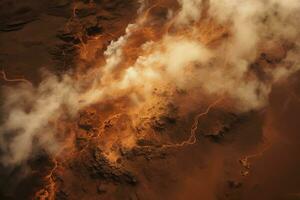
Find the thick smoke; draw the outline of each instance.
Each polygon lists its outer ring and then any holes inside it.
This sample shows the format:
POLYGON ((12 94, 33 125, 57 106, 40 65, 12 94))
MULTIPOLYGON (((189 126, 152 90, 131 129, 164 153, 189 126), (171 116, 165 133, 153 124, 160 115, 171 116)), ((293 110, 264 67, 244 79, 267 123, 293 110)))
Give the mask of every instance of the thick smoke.
POLYGON ((202 0, 180 0, 178 1, 181 7, 181 9, 179 13, 178 14, 177 19, 176 19, 179 24, 185 24, 191 22, 193 22, 198 21, 201 15, 201 8, 202 0))
MULTIPOLYGON (((189 94, 187 98, 193 96, 200 99, 209 98, 227 98, 232 111, 237 113, 260 109, 268 104, 268 96, 274 83, 280 82, 299 69, 299 36, 300 2, 296 0, 291 0, 283 2, 279 0, 209 0, 178 0, 179 10, 174 8, 166 8, 168 15, 162 25, 157 28, 155 19, 147 9, 149 5, 146 1, 142 1, 142 7, 139 11, 140 15, 135 24, 129 25, 125 35, 110 44, 105 53, 106 62, 105 66, 97 66, 84 77, 89 77, 88 82, 84 78, 74 79, 67 74, 61 79, 48 75, 38 88, 21 87, 17 88, 5 88, 4 121, 0 128, 1 132, 0 140, 2 157, 1 161, 5 164, 17 164, 27 160, 35 149, 39 145, 51 152, 59 150, 54 138, 55 128, 50 122, 57 120, 65 112, 75 116, 77 111, 90 105, 107 101, 113 101, 125 96, 132 102, 129 113, 134 115, 147 105, 155 104, 158 97, 152 92, 156 90, 168 91, 170 101, 177 99, 176 90, 184 91, 189 94), (130 48, 136 49, 136 55, 130 55, 130 58, 134 57, 134 61, 129 62, 128 53, 130 48), (135 41, 144 38, 135 46, 135 41), (143 14, 148 11, 148 15, 143 14)), ((191 103, 191 107, 196 106, 191 103)))
POLYGON ((5 96, 3 109, 5 120, 0 128, 1 134, 0 142, 3 156, 2 156, 1 161, 6 164, 13 164, 18 163, 29 157, 32 152, 32 146, 47 146, 47 149, 52 152, 58 149, 57 145, 54 138, 54 126, 50 126, 52 120, 54 123, 62 113, 62 107, 63 105, 67 106, 71 115, 76 110, 78 98, 76 95, 76 91, 72 84, 74 83, 68 76, 64 76, 62 80, 58 80, 57 77, 48 75, 38 88, 29 87, 25 85, 17 88, 6 88, 4 96, 5 96))

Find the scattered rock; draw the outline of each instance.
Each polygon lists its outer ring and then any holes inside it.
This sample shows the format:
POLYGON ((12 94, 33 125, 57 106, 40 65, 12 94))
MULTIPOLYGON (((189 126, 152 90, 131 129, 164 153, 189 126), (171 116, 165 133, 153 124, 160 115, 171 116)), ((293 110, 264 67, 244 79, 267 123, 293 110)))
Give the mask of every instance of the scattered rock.
POLYGON ((242 187, 242 183, 237 181, 231 180, 230 180, 226 183, 228 183, 229 188, 233 189, 237 189, 241 187, 242 187))
POLYGON ((97 128, 99 125, 98 118, 95 111, 86 111, 81 113, 79 118, 78 123, 79 128, 84 129, 82 130, 90 131, 94 128, 97 128))
POLYGON ((243 175, 244 177, 249 175, 249 171, 247 170, 242 170, 241 173, 242 177, 243 175))
POLYGON ((250 169, 251 165, 248 159, 247 158, 243 158, 239 160, 239 161, 243 168, 244 167, 246 169, 250 169))
POLYGON ((219 142, 223 139, 225 134, 231 129, 236 122, 237 122, 238 118, 235 114, 229 113, 219 112, 215 112, 210 114, 209 114, 207 119, 204 123, 200 123, 199 129, 201 130, 203 136, 209 138, 213 141, 215 142, 219 142))
POLYGON ((67 200, 69 195, 67 194, 68 193, 62 190, 58 190, 60 191, 56 192, 56 196, 55 199, 62 200, 67 200))
POLYGON ((135 177, 130 171, 126 170, 120 165, 116 163, 113 164, 108 161, 103 155, 102 151, 98 148, 97 147, 94 151, 93 155, 94 159, 93 162, 88 164, 88 169, 91 174, 92 178, 99 178, 119 184, 124 183, 126 183, 132 185, 136 185, 137 181, 135 177))
POLYGON ((163 115, 159 117, 153 117, 150 123, 152 128, 156 131, 159 132, 165 131, 169 126, 176 124, 176 117, 170 116, 172 115, 163 115))
POLYGON ((138 141, 137 139, 137 145, 142 146, 155 146, 156 144, 154 141, 150 140, 143 139, 139 139, 138 141))
POLYGON ((79 44, 80 42, 79 38, 70 33, 61 33, 56 36, 63 41, 68 43, 79 44))
POLYGON ((94 15, 96 14, 96 10, 93 8, 78 8, 80 9, 76 9, 75 12, 76 16, 80 18, 88 17, 89 16, 94 15))
POLYGON ((105 186, 99 185, 97 187, 97 193, 99 194, 103 194, 107 192, 105 188, 103 187, 105 186))
POLYGON ((97 26, 91 26, 86 28, 87 35, 90 36, 94 36, 99 34, 103 32, 103 29, 100 27, 96 25, 97 26))
POLYGON ((49 53, 52 55, 53 59, 54 60, 59 63, 58 64, 56 70, 59 72, 63 72, 68 70, 73 64, 74 63, 74 59, 78 53, 77 48, 72 44, 66 43, 62 43, 64 44, 57 44, 55 48, 49 49, 49 53))
POLYGON ((167 155, 167 154, 164 149, 159 148, 162 147, 157 145, 155 146, 150 146, 134 147, 133 149, 129 150, 120 149, 122 157, 123 155, 127 160, 132 160, 135 158, 140 156, 145 158, 146 160, 159 159, 165 159, 167 155))

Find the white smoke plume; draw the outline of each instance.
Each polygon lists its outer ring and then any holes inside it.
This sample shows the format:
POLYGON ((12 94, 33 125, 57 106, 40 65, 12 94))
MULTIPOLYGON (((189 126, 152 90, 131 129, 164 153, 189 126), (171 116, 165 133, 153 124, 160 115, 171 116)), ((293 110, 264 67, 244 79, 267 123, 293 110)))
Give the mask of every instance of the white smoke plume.
POLYGON ((134 108, 127 112, 139 112, 139 109, 157 99, 152 92, 157 88, 168 91, 171 99, 176 99, 172 92, 179 89, 187 92, 190 96, 215 98, 221 96, 229 99, 233 112, 245 112, 259 109, 267 105, 268 97, 273 84, 287 78, 291 74, 299 70, 299 48, 300 28, 298 23, 300 19, 300 2, 296 0, 281 1, 277 0, 178 0, 179 10, 172 10, 167 13, 176 13, 168 16, 165 26, 166 30, 161 36, 147 38, 142 30, 149 30, 160 32, 145 19, 143 13, 147 10, 148 2, 141 1, 143 6, 140 10, 140 15, 143 20, 136 19, 137 23, 128 26, 126 34, 110 44, 105 53, 106 61, 105 66, 95 66, 96 70, 91 71, 88 75, 90 80, 74 79, 66 74, 61 80, 51 75, 42 82, 38 88, 6 88, 3 109, 5 113, 4 121, 0 128, 1 133, 0 138, 2 157, 1 161, 6 164, 17 164, 27 160, 36 145, 41 145, 49 151, 57 150, 54 136, 55 128, 50 125, 52 120, 57 120, 62 113, 68 111, 75 115, 77 111, 93 104, 105 101, 113 101, 124 96, 128 97, 132 102, 134 108), (134 62, 127 66, 127 54, 130 42, 141 36, 146 38, 143 44, 135 47, 138 53, 134 62))
POLYGON ((56 120, 62 113, 62 106, 64 105, 73 113, 76 111, 78 102, 78 97, 72 80, 68 76, 64 76, 60 81, 57 77, 48 75, 44 81, 40 84, 38 88, 34 88, 26 86, 21 86, 17 88, 6 88, 4 96, 5 96, 3 108, 4 116, 4 122, 0 128, 1 135, 0 140, 1 149, 3 154, 1 161, 6 164, 12 164, 19 163, 30 156, 32 152, 32 146, 45 145, 47 146, 49 151, 53 151, 57 149, 54 138, 54 127, 50 125, 51 120, 56 120))

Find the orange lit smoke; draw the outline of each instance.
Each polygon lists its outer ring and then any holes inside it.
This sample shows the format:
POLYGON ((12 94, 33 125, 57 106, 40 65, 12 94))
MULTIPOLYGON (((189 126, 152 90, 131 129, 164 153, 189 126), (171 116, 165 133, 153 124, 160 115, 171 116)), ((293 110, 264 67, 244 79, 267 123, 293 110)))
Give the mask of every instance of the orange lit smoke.
MULTIPOLYGON (((204 107, 209 108, 204 112, 196 116, 189 140, 177 145, 182 146, 196 143, 195 135, 200 118, 208 113, 220 99, 224 99, 221 107, 237 114, 254 110, 258 110, 266 106, 272 85, 298 70, 299 65, 294 65, 297 53, 291 46, 285 45, 279 59, 274 59, 271 53, 285 41, 292 43, 299 31, 295 29, 289 34, 281 30, 275 30, 271 28, 286 26, 286 21, 278 20, 273 14, 274 4, 280 4, 280 11, 284 15, 288 11, 298 8, 295 2, 292 8, 287 7, 276 0, 269 1, 264 3, 258 0, 241 2, 237 1, 221 1, 181 0, 175 3, 171 0, 160 1, 145 1, 134 22, 128 25, 124 34, 110 32, 91 38, 86 42, 82 40, 82 35, 77 35, 81 40, 79 60, 89 63, 90 67, 85 70, 80 70, 80 63, 75 75, 64 74, 61 78, 52 77, 44 81, 31 98, 36 99, 43 98, 43 105, 48 105, 55 100, 55 104, 44 111, 44 107, 33 107, 34 114, 21 110, 25 119, 7 123, 6 128, 16 124, 20 126, 19 130, 26 130, 26 126, 20 123, 28 118, 33 121, 41 115, 45 118, 41 123, 41 127, 37 125, 28 131, 31 139, 37 136, 49 121, 53 121, 61 115, 76 119, 77 112, 91 108, 97 108, 95 114, 99 116, 98 129, 99 142, 105 149, 106 154, 116 160, 113 149, 115 144, 129 148, 134 148, 137 140, 148 136, 159 137, 148 126, 141 135, 137 132, 138 125, 143 123, 144 118, 149 125, 153 118, 168 114, 167 106, 171 104, 177 109, 177 118, 184 118, 204 107), (273 44, 266 50, 268 54, 263 54, 262 49, 268 42, 273 44), (100 57, 97 50, 105 51, 100 57), (113 124, 105 128, 105 122, 113 124), (49 92, 46 96, 44 87, 49 92), (261 65, 266 62, 270 65, 261 65)), ((26 147, 26 154, 11 162, 21 162, 29 156, 31 147, 26 147)), ((75 9, 72 17, 66 25, 66 29, 71 28, 72 22, 77 20, 75 9)), ((7 81, 27 81, 23 79, 8 79, 3 71, 2 77, 7 81)), ((292 29, 294 25, 292 19, 288 25, 292 29)), ((173 144, 173 141, 167 141, 166 144, 173 144)), ((50 124, 50 131, 55 130, 50 124)))
MULTIPOLYGON (((182 147, 196 143, 196 132, 201 119, 205 117, 212 109, 225 108, 231 112, 238 114, 252 110, 258 110, 266 106, 272 85, 298 70, 299 66, 294 65, 297 53, 289 45, 282 47, 283 51, 277 60, 272 57, 272 52, 280 46, 283 41, 293 42, 295 36, 269 28, 285 26, 285 21, 275 20, 272 14, 273 4, 278 2, 273 0, 266 6, 258 0, 248 2, 232 1, 233 4, 219 3, 215 0, 209 1, 194 0, 177 2, 166 0, 164 1, 152 1, 141 10, 134 23, 128 25, 124 34, 117 39, 115 33, 107 33, 94 37, 90 37, 88 43, 81 40, 80 51, 80 58, 93 66, 82 73, 81 69, 77 71, 76 78, 67 76, 66 81, 61 85, 72 86, 71 92, 67 91, 58 109, 64 106, 75 115, 79 111, 95 108, 95 112, 99 119, 96 123, 98 133, 88 138, 97 140, 99 145, 109 160, 114 163, 119 157, 119 148, 133 149, 139 139, 151 137, 160 141, 163 148, 173 148, 182 147), (158 135, 148 126, 140 128, 141 124, 149 125, 154 118, 169 114, 167 108, 170 104, 177 108, 176 118, 185 118, 192 113, 196 113, 201 108, 206 107, 206 111, 196 114, 187 140, 177 143, 170 140, 161 142, 158 135), (267 51, 267 55, 262 54, 262 48, 268 43, 273 43, 267 51), (106 48, 102 56, 97 56, 97 49, 102 49, 106 48), (193 2, 200 7, 196 8, 190 6, 188 2, 193 2), (111 39, 115 39, 106 47, 105 42, 111 39), (271 21, 263 20, 267 14, 271 21), (64 102, 69 96, 72 100, 64 102), (267 61, 268 65, 261 65, 267 61)), ((49 197, 54 189, 52 176, 55 166, 46 178, 49 182, 49 197)), ((280 10, 284 15, 288 9, 281 4, 280 10)), ((76 20, 76 12, 66 26, 67 30, 72 20, 76 20)), ((241 163, 246 165, 250 157, 246 157, 241 163)), ((8 81, 6 74, 2 72, 3 78, 8 81)), ((75 128, 69 132, 74 132, 79 130, 75 128)), ((10 81, 26 81, 20 79, 10 81)), ((294 30, 296 36, 299 30, 294 30)), ((294 25, 292 21, 290 26, 294 25)))
MULTIPOLYGON (((277 74, 277 62, 273 66, 275 70, 271 72, 264 68, 260 69, 274 77, 264 81, 249 67, 259 59, 259 50, 257 46, 263 45, 266 41, 253 31, 256 43, 244 48, 241 43, 247 41, 239 35, 244 33, 240 26, 247 22, 254 30, 261 28, 249 19, 238 15, 222 19, 212 11, 220 8, 212 2, 210 6, 205 0, 199 4, 199 14, 182 19, 187 13, 182 13, 186 10, 180 8, 180 4, 175 4, 170 1, 156 1, 148 4, 138 16, 134 23, 128 25, 125 34, 114 41, 112 41, 105 51, 103 59, 98 59, 95 53, 95 47, 103 42, 110 34, 114 36, 113 32, 90 38, 86 44, 82 41, 81 59, 97 61, 92 68, 85 74, 78 74, 77 84, 84 88, 79 94, 77 107, 85 108, 91 105, 103 105, 117 103, 109 114, 100 113, 109 119, 126 120, 127 126, 113 131, 113 134, 102 134, 102 137, 108 137, 104 145, 109 149, 114 146, 114 142, 121 140, 123 144, 132 147, 137 139, 134 125, 139 123, 141 113, 159 102, 165 101, 169 103, 177 102, 182 117, 190 112, 195 112, 200 102, 204 105, 210 105, 207 112, 197 115, 191 131, 191 137, 178 146, 196 143, 195 133, 199 119, 209 111, 214 103, 205 102, 205 99, 219 99, 223 95, 231 111, 237 113, 260 108, 265 106, 273 79, 279 79, 277 74), (191 110, 186 112, 180 108, 187 106, 182 102, 188 103, 191 110), (190 97, 200 101, 189 103, 188 102, 190 97), (178 93, 179 90, 189 94, 185 96, 178 93), (123 132, 119 137, 117 132, 123 132), (159 95, 154 91, 160 91, 159 95)), ((249 5, 245 3, 239 5, 242 9, 247 8, 248 16, 256 17, 261 14, 251 9, 256 8, 263 10, 259 4, 249 5)), ((159 115, 159 109, 146 113, 148 118, 159 115)), ((72 18, 76 18, 75 11, 72 18)), ((108 154, 112 155, 108 149, 108 154)))

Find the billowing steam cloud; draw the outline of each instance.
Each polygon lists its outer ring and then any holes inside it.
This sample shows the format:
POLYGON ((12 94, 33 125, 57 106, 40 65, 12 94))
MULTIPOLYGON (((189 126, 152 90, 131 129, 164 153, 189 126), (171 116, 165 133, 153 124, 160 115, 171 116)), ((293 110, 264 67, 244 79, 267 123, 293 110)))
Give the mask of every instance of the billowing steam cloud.
POLYGON ((201 8, 202 0, 180 0, 178 1, 181 6, 181 9, 179 13, 178 14, 177 19, 178 23, 183 23, 181 24, 198 21, 201 15, 201 8))
POLYGON ((66 74, 60 81, 57 77, 50 76, 36 88, 5 88, 6 97, 3 109, 6 114, 4 121, 0 128, 1 133, 0 140, 2 157, 1 161, 6 164, 16 164, 25 161, 31 154, 36 146, 40 145, 50 151, 56 149, 53 134, 55 128, 51 125, 51 121, 55 121, 62 114, 62 110, 74 113, 89 105, 105 101, 112 101, 125 96, 132 101, 133 106, 128 113, 138 112, 143 106, 148 105, 158 97, 153 95, 153 91, 157 89, 168 91, 171 99, 176 100, 176 90, 182 90, 189 94, 187 98, 191 96, 215 98, 221 96, 228 99, 232 112, 244 112, 265 107, 273 84, 284 79, 299 69, 299 48, 300 28, 298 23, 300 19, 300 2, 296 0, 283 1, 279 0, 178 0, 179 9, 157 6, 147 10, 149 5, 143 0, 140 11, 140 18, 136 20, 136 24, 129 25, 125 34, 116 41, 111 43, 104 54, 106 58, 106 64, 90 71, 89 82, 83 79, 75 80, 66 74), (157 8, 166 12, 155 12, 157 8), (132 55, 131 48, 136 50, 132 55))
POLYGON ((65 76, 62 80, 58 80, 56 77, 48 75, 38 88, 34 88, 25 86, 17 88, 6 88, 5 92, 4 113, 6 113, 4 123, 0 126, 1 136, 0 142, 2 153, 2 161, 6 164, 11 164, 18 163, 29 157, 32 152, 32 147, 47 146, 49 151, 58 150, 53 135, 54 126, 51 126, 51 120, 55 120, 62 114, 61 110, 63 105, 67 106, 71 112, 76 111, 77 95, 75 88, 72 86, 73 82, 69 77, 65 76))

